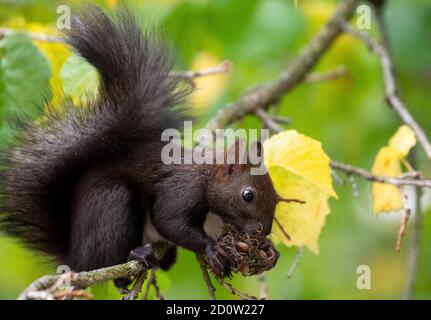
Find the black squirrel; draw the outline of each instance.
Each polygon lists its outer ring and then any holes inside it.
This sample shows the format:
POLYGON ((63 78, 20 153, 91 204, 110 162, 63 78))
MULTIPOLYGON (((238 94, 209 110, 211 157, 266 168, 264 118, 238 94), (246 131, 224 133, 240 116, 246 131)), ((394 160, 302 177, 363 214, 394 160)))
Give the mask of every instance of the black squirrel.
MULTIPOLYGON (((21 132, 14 137, 14 146, 2 151, 0 192, 1 196, 0 225, 3 232, 20 239, 31 248, 52 256, 75 271, 89 270, 125 262, 129 259, 136 259, 167 269, 176 261, 176 245, 206 255, 212 269, 219 275, 229 275, 229 257, 204 230, 203 225, 209 211, 247 232, 252 232, 262 226, 264 235, 270 234, 276 204, 278 199, 268 174, 250 176, 250 164, 166 165, 161 160, 161 151, 166 142, 161 142, 161 134, 165 128, 180 128, 186 113, 184 108, 179 107, 188 90, 179 86, 180 79, 169 75, 173 63, 170 46, 151 31, 143 32, 135 17, 123 8, 112 18, 96 7, 90 7, 72 20, 72 28, 66 31, 66 42, 99 71, 101 82, 97 98, 90 99, 85 107, 76 107, 67 101, 56 111, 47 112, 38 122, 23 121, 21 132), (154 261, 152 243, 162 240, 167 241, 173 245, 162 259, 154 261)), ((239 148, 237 143, 230 150, 239 148)))

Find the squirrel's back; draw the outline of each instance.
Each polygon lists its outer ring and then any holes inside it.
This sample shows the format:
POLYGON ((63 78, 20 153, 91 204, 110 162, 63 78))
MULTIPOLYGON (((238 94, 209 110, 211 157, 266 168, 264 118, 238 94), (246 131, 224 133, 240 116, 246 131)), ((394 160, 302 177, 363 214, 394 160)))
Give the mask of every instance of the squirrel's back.
POLYGON ((117 11, 115 18, 110 18, 98 8, 88 6, 84 12, 73 20, 72 27, 66 34, 67 42, 84 58, 98 70, 101 78, 98 97, 89 99, 87 107, 79 108, 65 102, 58 112, 48 112, 39 122, 24 122, 22 129, 15 137, 14 146, 2 153, 0 185, 1 204, 0 213, 0 228, 5 232, 20 239, 32 248, 61 258, 66 253, 69 243, 69 215, 72 190, 81 176, 90 168, 123 157, 141 145, 160 144, 160 133, 167 128, 177 128, 182 118, 182 111, 177 106, 179 101, 186 93, 178 87, 178 79, 169 76, 173 61, 169 46, 152 31, 143 32, 135 17, 123 8, 117 11))

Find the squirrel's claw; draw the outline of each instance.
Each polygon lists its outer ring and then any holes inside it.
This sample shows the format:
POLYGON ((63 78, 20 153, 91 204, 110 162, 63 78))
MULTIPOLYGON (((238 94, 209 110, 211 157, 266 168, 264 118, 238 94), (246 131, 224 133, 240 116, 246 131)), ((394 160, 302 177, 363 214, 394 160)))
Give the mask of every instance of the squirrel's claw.
POLYGON ((207 250, 206 254, 208 258, 208 262, 213 272, 217 275, 231 278, 232 277, 230 268, 231 260, 230 258, 220 246, 214 245, 207 250))
POLYGON ((148 267, 146 268, 152 268, 158 265, 156 258, 155 259, 153 248, 151 244, 146 244, 145 246, 141 246, 134 249, 134 250, 130 251, 129 255, 128 260, 135 260, 139 261, 143 263, 148 267))

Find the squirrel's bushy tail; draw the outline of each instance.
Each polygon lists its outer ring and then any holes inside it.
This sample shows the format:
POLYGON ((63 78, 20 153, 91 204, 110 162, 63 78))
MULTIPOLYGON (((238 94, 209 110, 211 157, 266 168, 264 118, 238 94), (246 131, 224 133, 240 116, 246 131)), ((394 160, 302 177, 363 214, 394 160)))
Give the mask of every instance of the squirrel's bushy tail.
POLYGON ((76 182, 89 166, 122 156, 138 144, 160 142, 161 131, 167 128, 177 128, 181 117, 181 110, 174 110, 186 91, 178 89, 178 78, 168 77, 173 61, 167 44, 150 31, 142 32, 136 18, 125 9, 120 9, 113 19, 97 8, 87 6, 82 14, 74 18, 71 29, 66 34, 67 41, 83 57, 99 71, 101 78, 98 98, 89 99, 88 106, 78 108, 65 102, 60 111, 48 113, 37 122, 24 122, 21 132, 16 135, 13 148, 2 152, 0 187, 0 228, 8 234, 17 237, 34 249, 62 258, 67 252, 69 237, 69 227, 70 195, 76 182))

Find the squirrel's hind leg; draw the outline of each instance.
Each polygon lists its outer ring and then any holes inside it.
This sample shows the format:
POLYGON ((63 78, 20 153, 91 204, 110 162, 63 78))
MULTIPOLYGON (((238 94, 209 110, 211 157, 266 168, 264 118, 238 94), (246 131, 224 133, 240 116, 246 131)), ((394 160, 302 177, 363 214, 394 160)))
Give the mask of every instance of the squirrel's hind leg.
POLYGON ((173 245, 170 245, 166 252, 161 258, 157 259, 154 254, 154 248, 152 244, 148 243, 148 244, 136 248, 130 252, 128 260, 137 260, 142 262, 146 264, 150 268, 155 268, 160 267, 162 270, 167 271, 175 264, 177 256, 177 246, 173 245))
POLYGON ((141 203, 133 191, 126 182, 111 180, 105 175, 89 175, 78 185, 74 195, 71 219, 70 245, 67 262, 73 271, 91 270, 118 264, 126 262, 130 251, 142 245, 142 227, 145 216, 141 207, 141 203))

